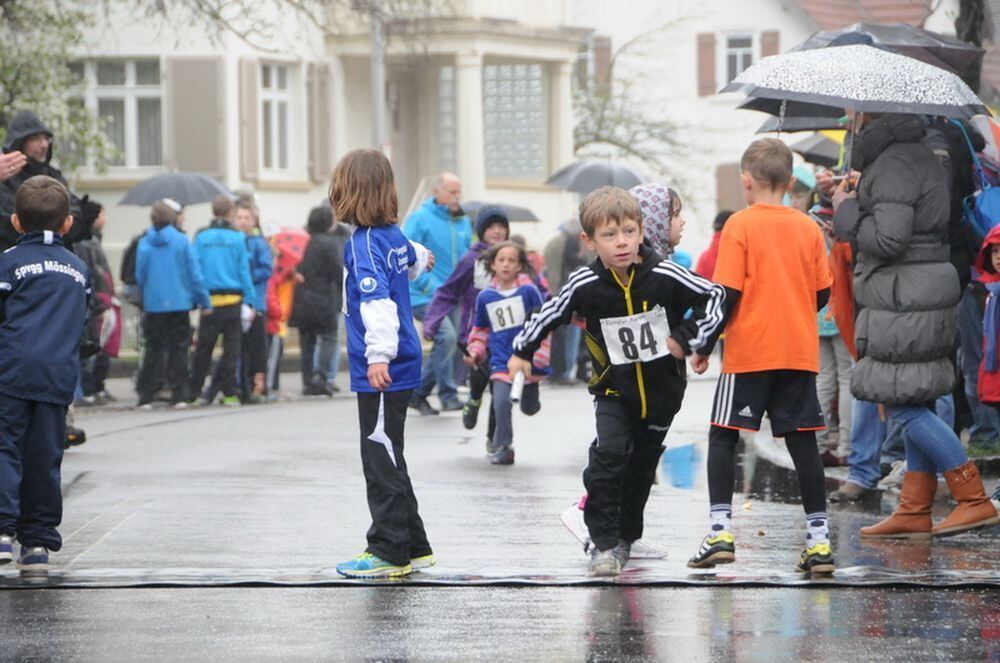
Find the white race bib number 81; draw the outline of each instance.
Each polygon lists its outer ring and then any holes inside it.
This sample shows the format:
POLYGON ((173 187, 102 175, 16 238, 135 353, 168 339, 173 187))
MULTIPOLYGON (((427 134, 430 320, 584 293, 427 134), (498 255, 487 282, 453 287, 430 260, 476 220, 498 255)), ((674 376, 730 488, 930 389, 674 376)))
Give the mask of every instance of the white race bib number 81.
POLYGON ((658 305, 651 310, 629 316, 601 319, 602 331, 611 363, 617 365, 651 361, 669 354, 667 340, 670 334, 670 328, 665 309, 658 305))
POLYGON ((489 317, 492 331, 498 332, 517 327, 522 326, 525 320, 525 311, 523 299, 519 296, 515 296, 492 302, 485 306, 489 317))

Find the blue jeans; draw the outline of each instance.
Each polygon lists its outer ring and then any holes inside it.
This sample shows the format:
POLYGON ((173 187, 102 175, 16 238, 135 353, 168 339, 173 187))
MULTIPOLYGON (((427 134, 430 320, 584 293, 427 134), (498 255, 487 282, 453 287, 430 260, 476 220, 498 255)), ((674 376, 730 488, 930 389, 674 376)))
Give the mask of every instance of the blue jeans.
MULTIPOLYGON (((433 347, 428 360, 422 364, 421 384, 413 393, 413 397, 426 398, 430 395, 436 383, 438 390, 438 395, 443 405, 458 400, 457 389, 453 376, 453 361, 457 338, 458 309, 454 309, 451 314, 443 319, 434 338, 433 347)), ((413 316, 422 322, 429 305, 425 304, 413 308, 413 316)))
MULTIPOLYGON (((887 427, 886 439, 882 447, 881 463, 890 464, 906 457, 906 432, 905 427, 901 422, 889 420, 887 427)), ((935 412, 950 428, 954 430, 955 416, 954 397, 950 393, 938 398, 935 404, 935 412)))
POLYGON ((576 367, 582 333, 581 329, 575 325, 571 324, 565 326, 565 330, 563 352, 563 359, 565 367, 565 379, 571 379, 574 373, 576 367))
POLYGON ((935 474, 953 469, 967 462, 967 457, 959 439, 948 424, 939 416, 926 407, 904 406, 893 406, 885 408, 888 416, 905 428, 905 439, 907 470, 935 474))
POLYGON ((979 434, 994 438, 1000 434, 1000 419, 993 408, 982 404, 978 399, 978 371, 982 356, 983 332, 982 334, 983 315, 973 291, 968 288, 964 291, 959 307, 958 320, 958 328, 960 347, 960 359, 959 366, 964 378, 964 392, 972 414, 974 423, 970 428, 970 434, 979 434))
POLYGON ((854 399, 852 411, 852 428, 851 451, 848 458, 849 472, 848 481, 869 489, 874 489, 881 478, 879 463, 882 446, 886 436, 886 422, 881 419, 877 404, 854 399))

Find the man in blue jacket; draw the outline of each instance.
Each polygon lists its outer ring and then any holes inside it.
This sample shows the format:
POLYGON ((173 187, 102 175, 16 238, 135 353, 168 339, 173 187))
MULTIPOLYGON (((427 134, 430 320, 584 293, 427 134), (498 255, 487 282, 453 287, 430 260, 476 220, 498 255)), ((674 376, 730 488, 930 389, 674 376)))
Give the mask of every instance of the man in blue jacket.
POLYGON ((189 311, 198 305, 205 311, 211 311, 211 304, 194 248, 183 233, 176 228, 177 213, 168 201, 159 201, 151 207, 152 227, 141 237, 137 249, 135 276, 143 298, 145 313, 142 321, 145 346, 144 360, 137 384, 140 407, 151 406, 155 391, 160 384, 168 384, 172 392, 171 404, 177 407, 186 407, 188 398, 188 351, 191 340, 189 311))
MULTIPOLYGON (((437 261, 433 269, 410 283, 410 293, 414 317, 422 322, 435 292, 451 275, 459 261, 472 244, 473 231, 471 223, 460 207, 461 185, 459 178, 454 173, 441 173, 436 179, 430 197, 406 219, 402 231, 409 240, 425 245, 435 256, 437 261)), ((410 406, 424 415, 439 414, 427 400, 436 383, 443 410, 461 410, 463 405, 457 395, 457 389, 453 376, 453 365, 456 342, 457 310, 452 315, 444 319, 437 331, 429 361, 423 362, 421 384, 411 395, 410 406)))
MULTIPOLYGON (((202 312, 193 364, 190 395, 200 394, 211 364, 212 354, 219 336, 223 336, 223 350, 219 368, 220 382, 218 386, 223 394, 223 405, 240 406, 236 380, 236 362, 241 350, 242 320, 251 321, 253 313, 252 306, 255 296, 245 235, 231 225, 234 209, 234 202, 226 195, 219 195, 212 200, 213 219, 208 227, 197 233, 194 246, 206 287, 210 293, 211 310, 202 312)), ((202 404, 209 404, 204 397, 202 404)))

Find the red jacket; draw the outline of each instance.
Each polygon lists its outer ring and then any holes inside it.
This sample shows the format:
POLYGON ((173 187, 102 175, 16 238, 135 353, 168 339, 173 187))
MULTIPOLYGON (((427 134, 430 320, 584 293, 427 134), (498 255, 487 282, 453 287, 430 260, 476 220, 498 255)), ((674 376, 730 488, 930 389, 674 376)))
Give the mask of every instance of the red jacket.
POLYGON ((713 278, 714 271, 718 256, 721 238, 721 232, 715 232, 713 236, 709 247, 700 255, 694 270, 696 274, 710 280, 713 278))
MULTIPOLYGON (((985 360, 987 347, 990 341, 989 336, 986 332, 986 320, 984 320, 983 355, 979 368, 978 391, 978 398, 982 403, 991 404, 1000 404, 1000 370, 993 372, 986 370, 985 360)), ((992 266, 991 247, 995 245, 1000 245, 1000 225, 992 229, 985 238, 975 262, 974 266, 978 273, 977 280, 987 285, 1000 282, 1000 276, 992 266)), ((1000 338, 993 338, 994 343, 1000 342, 1000 338)), ((1000 327, 999 319, 996 327, 1000 327)))

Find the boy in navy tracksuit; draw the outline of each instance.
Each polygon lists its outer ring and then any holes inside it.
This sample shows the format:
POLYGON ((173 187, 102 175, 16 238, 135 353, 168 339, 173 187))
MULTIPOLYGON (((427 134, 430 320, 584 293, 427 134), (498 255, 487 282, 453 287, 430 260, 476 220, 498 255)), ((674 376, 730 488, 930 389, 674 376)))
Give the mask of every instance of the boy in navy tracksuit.
POLYGON ((333 172, 330 190, 335 217, 358 228, 345 247, 345 314, 351 388, 358 396, 362 464, 372 522, 365 551, 349 561, 337 564, 337 572, 348 577, 374 578, 401 577, 436 563, 418 509, 404 456, 404 426, 410 395, 420 384, 422 348, 412 320, 409 281, 434 266, 433 256, 422 245, 409 241, 398 227, 398 205, 391 166, 381 151, 356 150, 345 155, 333 172))
MULTIPOLYGON (((200 394, 211 364, 212 354, 219 336, 223 336, 223 351, 219 362, 220 390, 223 394, 223 404, 240 405, 236 381, 236 363, 241 350, 242 325, 252 321, 255 292, 250 270, 250 261, 244 233, 230 225, 234 209, 233 201, 224 195, 219 195, 212 202, 214 218, 209 227, 198 232, 194 244, 205 285, 210 294, 212 313, 203 312, 198 332, 198 339, 193 362, 190 394, 192 398, 200 394)), ((203 400, 211 402, 202 394, 203 400)))
POLYGON ((61 549, 62 540, 57 530, 62 514, 60 471, 65 436, 67 407, 72 401, 80 370, 79 353, 91 280, 85 262, 63 247, 61 236, 72 226, 69 193, 61 183, 47 176, 35 176, 24 182, 17 192, 12 223, 20 235, 17 245, 0 255, 0 445, 0 565, 12 561, 14 537, 21 544, 17 567, 25 572, 47 572, 49 552, 61 549))

